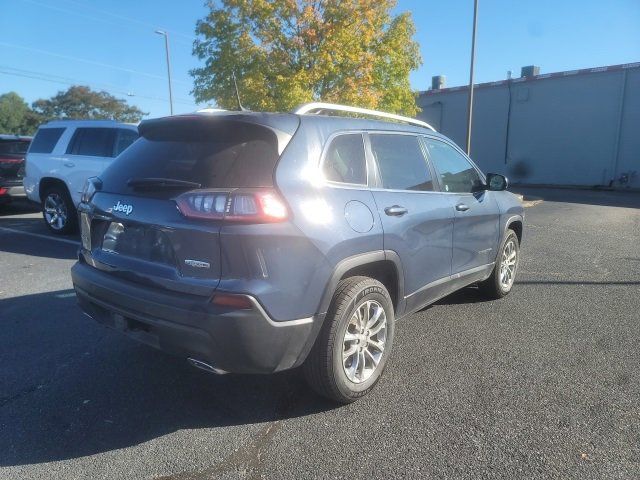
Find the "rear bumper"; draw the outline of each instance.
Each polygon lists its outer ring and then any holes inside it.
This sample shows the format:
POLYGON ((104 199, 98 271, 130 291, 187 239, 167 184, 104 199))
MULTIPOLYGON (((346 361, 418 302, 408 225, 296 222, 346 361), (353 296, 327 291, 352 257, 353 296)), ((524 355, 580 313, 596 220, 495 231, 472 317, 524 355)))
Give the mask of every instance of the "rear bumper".
POLYGON ((25 190, 22 184, 21 180, 13 180, 0 179, 0 203, 7 202, 12 198, 25 197, 25 190))
POLYGON ((39 196, 39 178, 29 177, 28 175, 23 178, 23 182, 25 194, 30 201, 37 203, 41 203, 39 196))
POLYGON ((137 340, 169 353, 205 362, 217 369, 235 373, 268 373, 288 369, 300 365, 309 349, 309 342, 314 323, 322 319, 312 318, 280 322, 272 321, 256 300, 252 299, 255 308, 243 310, 234 310, 212 305, 208 298, 170 292, 141 285, 109 275, 78 261, 71 270, 72 278, 79 304, 83 311, 98 322, 120 331, 137 340))

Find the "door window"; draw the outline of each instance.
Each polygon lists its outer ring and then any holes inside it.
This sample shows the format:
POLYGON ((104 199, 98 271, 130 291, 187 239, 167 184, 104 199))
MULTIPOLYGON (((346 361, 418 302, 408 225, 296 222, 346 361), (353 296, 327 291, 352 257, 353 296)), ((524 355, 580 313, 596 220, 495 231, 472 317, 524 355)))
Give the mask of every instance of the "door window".
POLYGON ((115 131, 113 128, 78 128, 74 133, 66 153, 74 155, 94 156, 103 157, 113 157, 113 146, 115 131))
POLYGON ((367 185, 366 158, 364 148, 363 138, 361 134, 345 134, 337 136, 333 139, 324 159, 323 166, 323 172, 326 180, 334 182, 363 185, 367 185))
POLYGON ((423 153, 417 136, 409 135, 385 134, 371 134, 370 138, 372 151, 380 172, 383 188, 397 190, 434 191, 433 183, 428 165, 423 153))
POLYGON ((465 156, 446 143, 428 138, 424 139, 430 160, 438 173, 442 186, 443 191, 447 192, 464 193, 471 193, 476 191, 482 186, 483 182, 478 172, 465 156))

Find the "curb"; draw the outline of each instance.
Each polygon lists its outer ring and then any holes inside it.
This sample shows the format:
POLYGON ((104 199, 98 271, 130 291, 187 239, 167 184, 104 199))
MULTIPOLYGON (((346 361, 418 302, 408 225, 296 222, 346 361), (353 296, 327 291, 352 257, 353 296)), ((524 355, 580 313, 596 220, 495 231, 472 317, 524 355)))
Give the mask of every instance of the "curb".
POLYGON ((515 194, 518 198, 525 208, 536 206, 544 201, 543 199, 539 197, 527 196, 525 200, 525 196, 523 194, 515 194))

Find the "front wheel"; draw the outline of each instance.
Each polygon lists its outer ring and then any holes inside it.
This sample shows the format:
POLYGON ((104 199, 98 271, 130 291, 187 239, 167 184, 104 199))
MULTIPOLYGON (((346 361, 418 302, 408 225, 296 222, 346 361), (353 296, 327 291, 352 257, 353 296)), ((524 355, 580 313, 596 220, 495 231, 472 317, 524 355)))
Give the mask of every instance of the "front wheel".
POLYGON ((316 341, 304 365, 304 371, 307 381, 313 389, 325 397, 343 403, 350 403, 367 394, 375 385, 380 377, 391 352, 394 334, 394 313, 392 301, 386 288, 378 281, 368 277, 358 276, 342 280, 338 285, 325 321, 316 341))
POLYGON ((517 235, 513 230, 509 229, 502 244, 497 260, 490 278, 479 284, 480 291, 490 298, 498 299, 507 295, 512 289, 517 271, 519 260, 519 241, 517 235))
POLYGON ((59 235, 74 233, 77 228, 77 212, 69 194, 64 188, 56 185, 49 188, 44 192, 42 203, 42 211, 45 222, 50 231, 59 235))

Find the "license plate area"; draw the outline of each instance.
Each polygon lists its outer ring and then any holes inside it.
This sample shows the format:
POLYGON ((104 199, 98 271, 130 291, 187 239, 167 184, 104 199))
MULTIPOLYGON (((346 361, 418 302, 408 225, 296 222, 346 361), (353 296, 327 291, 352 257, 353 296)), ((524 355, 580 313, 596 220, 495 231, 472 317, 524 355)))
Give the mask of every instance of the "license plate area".
POLYGON ((175 266, 176 264, 171 243, 166 233, 159 229, 147 226, 126 224, 119 222, 111 222, 106 229, 102 240, 101 249, 106 252, 114 254, 123 255, 155 263, 160 263, 168 265, 175 266))
POLYGON ((112 312, 111 315, 112 326, 117 330, 135 339, 136 340, 156 348, 160 348, 159 338, 157 333, 154 328, 150 325, 122 315, 118 313, 112 312))

